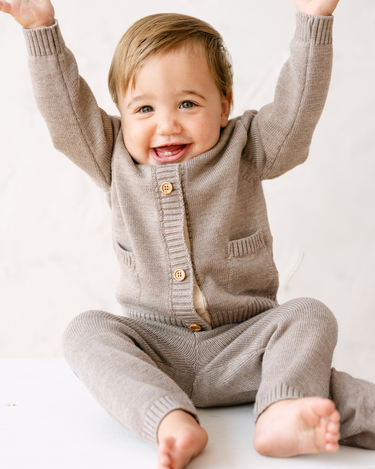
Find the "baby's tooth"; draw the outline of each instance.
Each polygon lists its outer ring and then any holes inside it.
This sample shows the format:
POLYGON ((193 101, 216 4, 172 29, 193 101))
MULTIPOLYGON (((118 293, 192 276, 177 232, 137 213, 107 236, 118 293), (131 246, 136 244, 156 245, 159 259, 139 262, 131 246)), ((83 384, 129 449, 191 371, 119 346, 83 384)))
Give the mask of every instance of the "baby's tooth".
POLYGON ((165 155, 168 156, 172 156, 172 152, 165 152, 165 155))

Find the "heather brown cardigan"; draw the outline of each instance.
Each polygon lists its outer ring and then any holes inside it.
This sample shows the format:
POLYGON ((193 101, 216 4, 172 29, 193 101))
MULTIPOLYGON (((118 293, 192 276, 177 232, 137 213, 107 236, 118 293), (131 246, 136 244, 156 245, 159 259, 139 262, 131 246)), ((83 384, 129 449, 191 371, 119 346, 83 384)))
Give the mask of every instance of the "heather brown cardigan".
POLYGON ((323 109, 329 85, 332 63, 332 31, 333 17, 313 17, 297 13, 296 33, 291 43, 291 56, 282 69, 277 85, 274 102, 257 111, 247 111, 240 117, 231 120, 212 149, 186 163, 152 166, 135 164, 125 146, 119 118, 108 115, 99 108, 87 84, 79 75, 75 59, 64 43, 57 23, 52 27, 24 31, 29 53, 29 65, 38 106, 47 123, 54 145, 87 173, 106 192, 112 211, 113 239, 122 274, 117 290, 117 297, 126 316, 151 319, 188 328, 193 323, 207 330, 224 324, 240 322, 277 305, 278 274, 272 257, 272 242, 261 180, 277 177, 306 160, 313 132, 323 109), (211 326, 196 313, 193 303, 193 271, 205 298, 211 319, 211 326), (174 190, 168 195, 160 191, 161 184, 166 181, 172 183, 174 190), (191 250, 190 254, 184 238, 184 221, 186 215, 191 250), (186 273, 185 281, 175 281, 174 272, 182 268, 186 273))

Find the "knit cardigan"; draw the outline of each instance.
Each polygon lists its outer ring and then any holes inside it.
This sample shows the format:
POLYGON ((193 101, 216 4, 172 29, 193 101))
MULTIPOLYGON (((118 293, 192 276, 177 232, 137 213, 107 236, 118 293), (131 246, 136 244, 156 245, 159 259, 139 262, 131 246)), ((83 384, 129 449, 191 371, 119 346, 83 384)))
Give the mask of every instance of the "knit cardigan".
POLYGON ((137 164, 127 150, 124 142, 120 118, 107 115, 97 104, 87 84, 79 75, 77 65, 72 53, 66 47, 57 23, 50 27, 24 31, 29 55, 29 65, 37 104, 46 122, 55 147, 85 171, 106 193, 112 212, 113 244, 121 269, 121 278, 115 293, 125 316, 147 319, 184 327, 196 324, 205 330, 229 323, 238 323, 277 305, 278 274, 272 255, 272 240, 262 186, 262 179, 276 178, 307 159, 313 132, 324 107, 330 80, 332 64, 332 31, 333 17, 315 17, 298 13, 290 57, 283 67, 277 84, 274 101, 258 111, 247 111, 241 116, 230 120, 213 148, 187 162, 154 166, 137 164), (196 313, 193 302, 193 272, 204 297, 211 320, 211 325, 196 313), (190 252, 183 236, 186 216, 190 245, 190 252), (174 189, 168 194, 161 191, 161 184, 170 182, 174 189), (184 281, 176 280, 174 273, 181 268, 186 273, 184 281))

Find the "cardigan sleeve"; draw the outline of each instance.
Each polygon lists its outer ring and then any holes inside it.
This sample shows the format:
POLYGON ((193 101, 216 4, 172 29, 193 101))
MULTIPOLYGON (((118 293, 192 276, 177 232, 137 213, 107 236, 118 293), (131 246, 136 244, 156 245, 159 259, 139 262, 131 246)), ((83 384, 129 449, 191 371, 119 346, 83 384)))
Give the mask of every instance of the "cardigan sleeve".
POLYGON ((29 57, 29 65, 36 102, 39 109, 48 127, 55 148, 65 154, 76 164, 91 176, 94 181, 105 191, 109 190, 111 182, 111 161, 115 140, 120 130, 120 118, 108 116, 98 105, 88 85, 79 75, 78 68, 74 57, 70 50, 66 47, 57 22, 54 26, 24 31, 29 57))
POLYGON ((270 179, 279 176, 305 161, 308 155, 313 133, 324 107, 329 87, 332 67, 332 33, 333 17, 311 16, 297 12, 296 18, 297 22, 295 35, 291 43, 291 54, 281 71, 277 84, 273 102, 261 108, 252 121, 249 130, 249 136, 244 155, 250 164, 253 171, 262 179, 270 179))

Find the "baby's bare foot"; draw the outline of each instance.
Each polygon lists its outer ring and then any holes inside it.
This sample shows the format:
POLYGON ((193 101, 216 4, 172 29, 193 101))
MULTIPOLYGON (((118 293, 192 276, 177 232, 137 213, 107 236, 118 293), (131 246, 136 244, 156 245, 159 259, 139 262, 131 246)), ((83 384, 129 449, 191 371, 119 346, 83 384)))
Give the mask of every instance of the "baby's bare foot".
POLYGON ((262 455, 274 457, 288 457, 300 454, 326 452, 336 452, 339 448, 338 442, 340 438, 339 427, 340 416, 332 401, 318 397, 310 397, 296 400, 292 399, 279 401, 273 404, 262 413, 257 422, 254 440, 254 447, 262 455))
POLYGON ((207 443, 207 434, 200 426, 198 431, 187 428, 181 430, 176 436, 167 438, 159 443, 159 464, 158 469, 181 469, 186 467, 191 460, 203 450, 207 443))
POLYGON ((158 469, 182 469, 186 467, 191 460, 203 451, 208 441, 208 437, 206 432, 196 421, 191 415, 179 410, 170 413, 164 418, 160 426, 158 434, 159 440, 158 465, 158 469))

